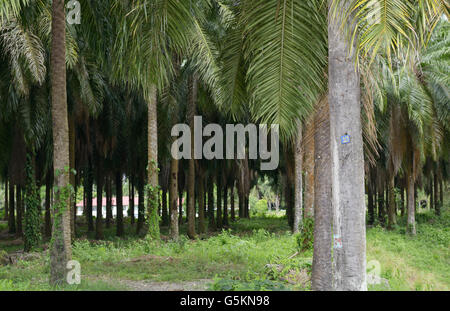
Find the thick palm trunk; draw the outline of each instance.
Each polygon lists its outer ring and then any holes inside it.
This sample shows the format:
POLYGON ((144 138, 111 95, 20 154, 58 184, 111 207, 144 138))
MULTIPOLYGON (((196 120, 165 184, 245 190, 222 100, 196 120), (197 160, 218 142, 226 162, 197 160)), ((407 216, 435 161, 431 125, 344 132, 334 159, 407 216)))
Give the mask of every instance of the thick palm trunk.
POLYGON ((123 213, 123 190, 122 179, 122 175, 119 171, 118 173, 117 171, 115 180, 116 190, 116 235, 120 237, 124 235, 123 213))
POLYGON ((390 175, 389 179, 388 190, 388 224, 387 228, 391 230, 393 229, 396 223, 396 209, 395 190, 394 192, 395 186, 394 181, 395 177, 390 175))
POLYGON ((54 0, 52 3, 52 20, 51 67, 51 88, 53 135, 53 160, 56 191, 53 210, 54 211, 53 220, 52 241, 50 251, 50 284, 61 284, 66 281, 67 271, 66 265, 71 259, 70 202, 70 196, 67 195, 67 190, 69 183, 69 175, 65 168, 70 167, 69 158, 69 141, 67 111, 65 45, 65 9, 63 0, 54 0))
POLYGON ((312 289, 316 291, 328 291, 332 289, 332 256, 331 252, 332 240, 332 202, 330 199, 332 194, 331 183, 331 167, 330 144, 330 129, 329 118, 328 103, 325 99, 320 105, 315 120, 316 125, 315 140, 315 157, 314 173, 315 177, 314 204, 314 246, 312 270, 312 289))
POLYGON ((314 191, 315 187, 314 182, 315 174, 314 176, 315 165, 314 161, 315 153, 315 125, 314 118, 310 119, 306 126, 306 131, 304 139, 304 155, 305 187, 304 210, 304 218, 314 218, 314 191))
POLYGON ((10 234, 14 234, 16 232, 15 217, 15 192, 14 185, 11 181, 9 184, 9 211, 8 224, 9 232, 10 234))
POLYGON ((177 240, 179 235, 178 207, 178 160, 172 158, 170 168, 170 183, 169 190, 170 212, 170 235, 172 239, 177 240))
MULTIPOLYGON (((367 290, 366 277, 366 243, 365 220, 364 169, 363 142, 360 109, 360 84, 359 73, 355 66, 355 54, 349 54, 350 46, 348 39, 341 31, 342 20, 338 17, 332 17, 331 8, 328 25, 329 64, 329 90, 330 128, 332 175, 333 206, 334 210, 333 225, 335 243, 334 256, 334 290, 367 290), (351 140, 346 143, 348 136, 351 140)), ((343 7, 338 8, 338 16, 342 17, 351 2, 347 1, 343 7)))
POLYGON ((196 110, 196 106, 198 86, 198 82, 195 74, 189 78, 189 96, 187 112, 187 117, 191 133, 191 156, 188 161, 189 165, 188 170, 188 178, 187 186, 188 200, 187 204, 188 226, 188 233, 189 238, 193 239, 196 237, 195 226, 195 172, 194 147, 194 130, 195 132, 194 123, 194 119, 196 110))
POLYGON ((148 185, 146 193, 148 210, 148 218, 149 228, 148 235, 152 238, 159 239, 160 235, 158 211, 159 188, 158 181, 158 143, 157 120, 157 92, 156 85, 152 85, 150 88, 148 103, 148 169, 148 185))
POLYGON ((295 146, 295 152, 294 156, 295 166, 295 201, 293 217, 293 228, 292 230, 294 234, 299 232, 302 228, 303 222, 303 209, 302 176, 303 164, 302 141, 302 126, 299 122, 297 129, 297 136, 295 146))

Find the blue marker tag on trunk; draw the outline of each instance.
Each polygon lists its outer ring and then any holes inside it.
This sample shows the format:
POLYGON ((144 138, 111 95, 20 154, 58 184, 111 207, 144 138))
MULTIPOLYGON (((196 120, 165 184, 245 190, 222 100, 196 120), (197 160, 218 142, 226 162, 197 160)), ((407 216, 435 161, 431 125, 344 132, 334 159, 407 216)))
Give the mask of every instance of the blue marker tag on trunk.
POLYGON ((347 135, 347 134, 341 137, 341 144, 346 144, 350 143, 350 135, 347 135))

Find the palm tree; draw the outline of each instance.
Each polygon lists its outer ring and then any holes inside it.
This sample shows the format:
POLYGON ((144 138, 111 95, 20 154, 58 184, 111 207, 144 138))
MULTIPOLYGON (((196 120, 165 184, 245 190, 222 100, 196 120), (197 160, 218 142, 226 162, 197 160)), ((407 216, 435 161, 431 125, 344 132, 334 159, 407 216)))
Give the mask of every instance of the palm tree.
POLYGON ((69 144, 67 110, 66 85, 65 28, 65 8, 63 0, 54 0, 52 6, 52 37, 51 60, 51 87, 53 131, 53 143, 54 147, 53 156, 55 182, 56 190, 53 209, 54 211, 54 221, 52 235, 52 243, 50 251, 50 284, 62 284, 66 279, 67 272, 66 265, 71 259, 70 213, 70 197, 71 195, 69 181, 69 144))

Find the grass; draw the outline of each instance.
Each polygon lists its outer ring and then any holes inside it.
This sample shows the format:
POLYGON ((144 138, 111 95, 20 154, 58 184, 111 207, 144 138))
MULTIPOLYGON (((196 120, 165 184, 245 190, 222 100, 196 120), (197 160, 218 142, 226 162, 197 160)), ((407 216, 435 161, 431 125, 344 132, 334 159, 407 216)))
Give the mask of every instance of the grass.
MULTIPOLYGON (((285 218, 271 216, 239 221, 232 224, 230 230, 203 236, 193 242, 182 236, 178 242, 163 241, 157 242, 138 238, 132 235, 134 229, 127 223, 127 230, 131 237, 124 239, 114 238, 114 228, 105 230, 106 241, 94 241, 81 230, 79 239, 73 243, 73 258, 81 263, 82 281, 80 285, 61 288, 63 290, 122 290, 127 288, 116 280, 177 282, 201 279, 213 279, 211 290, 309 290, 310 284, 303 278, 311 272, 312 250, 291 257, 298 250, 297 239, 290 234, 285 218), (286 277, 293 272, 304 277, 295 285, 286 282, 286 277), (282 265, 283 269, 274 269, 275 265, 282 265)), ((380 263, 381 277, 387 279, 391 290, 450 290, 450 213, 447 205, 439 218, 428 212, 417 215, 417 237, 405 236, 405 220, 400 218, 398 227, 390 232, 378 226, 367 230, 367 261, 376 260, 380 263)), ((39 248, 40 257, 26 261, 22 260, 13 265, 0 266, 0 290, 49 290, 48 279, 49 269, 47 252, 39 248)), ((3 247, 0 241, 0 253, 16 251, 20 246, 3 247)), ((369 290, 383 290, 387 288, 382 285, 371 285, 369 290)), ((167 228, 162 228, 162 234, 167 233, 167 228)))

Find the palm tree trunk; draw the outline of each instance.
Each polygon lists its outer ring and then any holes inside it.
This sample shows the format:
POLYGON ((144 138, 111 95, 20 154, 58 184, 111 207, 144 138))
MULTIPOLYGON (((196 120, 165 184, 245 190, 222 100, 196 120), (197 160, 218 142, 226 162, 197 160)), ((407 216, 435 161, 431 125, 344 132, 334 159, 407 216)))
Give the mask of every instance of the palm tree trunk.
MULTIPOLYGON (((72 170, 75 170, 75 120, 73 114, 68 114, 69 138, 69 164, 70 162, 69 182, 75 190, 76 176, 72 170)), ((71 239, 74 240, 75 238, 75 228, 76 196, 75 192, 71 198, 70 228, 71 230, 71 239)))
POLYGON ((106 228, 110 228, 113 216, 112 213, 112 182, 110 177, 108 175, 106 178, 105 190, 106 198, 106 228))
POLYGON ((138 235, 142 235, 144 227, 145 217, 145 212, 144 199, 145 201, 144 194, 144 182, 143 177, 139 177, 137 188, 138 186, 138 216, 136 230, 136 234, 138 235))
POLYGON ((401 194, 401 209, 400 207, 401 212, 401 216, 404 216, 405 210, 405 190, 403 184, 400 188, 401 194))
POLYGON ((217 172, 216 180, 217 182, 217 195, 216 214, 216 225, 217 229, 221 229, 223 225, 222 216, 222 191, 223 193, 222 184, 222 179, 223 181, 221 174, 222 174, 222 170, 220 168, 217 172))
POLYGON ((8 212, 9 207, 8 198, 8 179, 6 179, 5 182, 5 210, 4 219, 6 222, 9 218, 8 212))
POLYGON ((229 224, 228 219, 228 186, 225 177, 224 181, 224 185, 223 202, 223 224, 226 228, 229 224))
POLYGON ((51 237, 51 186, 51 178, 50 173, 47 173, 46 181, 45 208, 45 223, 44 228, 45 236, 47 237, 51 237))
POLYGON ((387 225, 388 230, 392 230, 394 227, 396 223, 396 209, 395 190, 394 192, 395 186, 394 182, 396 177, 392 175, 394 174, 390 174, 389 178, 388 191, 388 227, 387 225))
POLYGON ((194 135, 195 130, 194 125, 194 119, 196 110, 196 106, 198 86, 198 82, 195 73, 189 79, 189 95, 187 113, 187 117, 191 133, 191 156, 189 160, 187 189, 188 197, 187 207, 188 223, 188 229, 187 233, 190 239, 195 239, 196 235, 195 228, 195 171, 194 148, 194 142, 195 144, 194 135))
POLYGON ((103 210, 103 183, 104 183, 102 174, 100 168, 98 168, 97 181, 97 207, 96 212, 97 210, 96 221, 96 234, 95 236, 97 240, 103 239, 104 238, 103 231, 103 218, 102 214, 103 210))
POLYGON ((303 164, 302 141, 302 125, 299 121, 297 128, 297 136, 295 146, 295 152, 294 156, 295 162, 295 200, 293 226, 293 233, 295 234, 299 232, 302 228, 303 222, 303 201, 302 176, 303 164))
POLYGON ((209 226, 209 230, 215 230, 215 226, 214 207, 214 174, 210 171, 208 174, 208 210, 209 226))
POLYGON ((20 185, 16 185, 16 213, 17 211, 16 220, 16 236, 21 237, 23 236, 22 219, 23 221, 23 207, 22 192, 22 188, 20 185))
POLYGON ((8 222, 9 232, 10 234, 14 234, 16 232, 15 217, 15 192, 14 185, 10 180, 9 187, 9 215, 8 222))
POLYGON ((162 190, 162 225, 164 226, 168 226, 169 224, 169 215, 167 201, 167 190, 168 189, 164 188, 162 190))
POLYGON ((178 160, 172 158, 170 168, 171 171, 170 174, 169 201, 170 201, 170 235, 173 240, 177 240, 179 235, 178 207, 178 160))
POLYGON ((434 205, 434 198, 433 183, 433 179, 431 175, 429 183, 430 195, 430 203, 429 208, 430 210, 433 209, 434 205))
POLYGON ((440 203, 442 207, 444 206, 443 193, 443 181, 442 174, 439 179, 440 191, 439 190, 440 203))
POLYGON ((122 175, 119 171, 118 173, 117 171, 115 180, 116 190, 116 235, 121 238, 124 234, 123 213, 123 194, 122 175))
POLYGON ((204 202, 205 204, 204 198, 205 200, 204 191, 204 175, 202 171, 201 172, 202 168, 199 168, 200 172, 198 178, 199 178, 198 187, 198 211, 199 215, 198 230, 200 234, 205 233, 206 230, 205 225, 205 213, 204 202))
POLYGON ((94 232, 93 211, 93 177, 92 168, 90 164, 89 166, 86 178, 86 204, 88 228, 88 232, 94 232))
POLYGON ((332 194, 331 187, 331 167, 330 144, 330 130, 328 106, 326 98, 320 105, 316 114, 315 122, 316 124, 314 156, 315 160, 314 171, 315 180, 314 199, 314 245, 312 271, 312 289, 316 291, 330 291, 332 288, 332 257, 331 253, 332 237, 332 207, 330 198, 332 194))
POLYGON ((233 180, 233 184, 231 188, 230 189, 230 198, 231 204, 230 209, 231 209, 230 213, 231 217, 231 221, 234 222, 236 220, 235 213, 235 189, 234 182, 233 180))
POLYGON ((306 126, 306 131, 304 139, 304 154, 305 186, 304 211, 304 218, 314 218, 314 200, 315 196, 314 189, 315 185, 314 176, 315 164, 314 160, 315 154, 315 126, 314 117, 309 120, 306 126))
POLYGON ((129 207, 128 214, 130 218, 130 221, 131 225, 134 225, 135 221, 135 189, 134 184, 132 180, 132 178, 130 178, 130 188, 129 193, 130 191, 129 198, 129 207))
POLYGON ((160 235, 158 211, 159 188, 158 181, 158 143, 157 120, 157 90, 156 85, 151 85, 148 102, 148 181, 149 187, 146 194, 147 198, 149 231, 148 232, 149 236, 155 239, 159 239, 160 235))
POLYGON ((406 171, 407 193, 407 210, 408 214, 407 219, 407 233, 411 234, 412 235, 416 235, 415 218, 415 198, 414 200, 415 194, 415 182, 412 170, 413 166, 411 163, 410 166, 407 172, 406 171))
POLYGON ((441 202, 439 202, 439 197, 438 190, 439 184, 438 179, 438 175, 436 167, 435 166, 433 174, 434 176, 434 196, 435 200, 434 201, 435 207, 435 211, 436 215, 440 215, 440 210, 441 202))
POLYGON ((50 253, 50 283, 54 285, 61 284, 66 281, 67 273, 66 263, 71 260, 70 201, 70 196, 64 195, 69 184, 69 175, 65 168, 70 167, 69 158, 69 143, 67 111, 66 78, 65 39, 65 9, 63 0, 54 0, 52 3, 52 20, 51 67, 51 89, 52 111, 53 135, 53 160, 56 191, 53 210, 54 211, 53 220, 52 241, 50 253))
POLYGON ((334 210, 333 225, 335 243, 334 256, 334 290, 367 290, 366 277, 366 243, 365 218, 364 167, 364 162, 361 117, 360 82, 359 73, 355 66, 355 53, 350 54, 350 45, 347 38, 340 28, 345 10, 349 7, 350 1, 346 1, 346 5, 338 9, 338 18, 332 18, 331 9, 328 24, 329 67, 329 91, 331 155, 332 171, 333 206, 334 210), (349 143, 345 143, 348 136, 350 139, 349 143))

